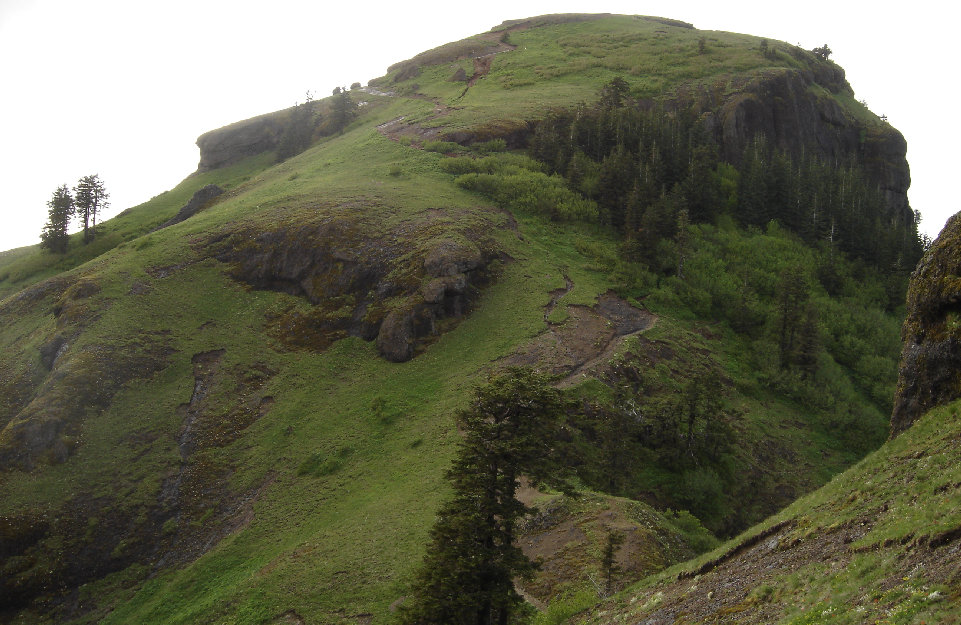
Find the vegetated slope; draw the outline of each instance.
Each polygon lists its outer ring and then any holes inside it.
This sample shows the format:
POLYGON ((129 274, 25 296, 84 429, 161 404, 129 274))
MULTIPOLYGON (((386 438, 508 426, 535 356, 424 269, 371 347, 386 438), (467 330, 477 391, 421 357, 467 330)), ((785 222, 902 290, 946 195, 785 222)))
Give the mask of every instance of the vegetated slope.
POLYGON ((956 400, 960 369, 943 365, 943 359, 957 348, 958 332, 954 311, 944 305, 955 300, 960 289, 945 276, 957 275, 961 218, 954 216, 913 273, 898 389, 898 413, 903 417, 892 424, 892 440, 822 488, 716 550, 636 586, 619 597, 569 621, 579 623, 643 622, 838 623, 956 623, 961 621, 961 465, 961 404, 956 400))
MULTIPOLYGON (((0 491, 4 617, 13 622, 363 622, 388 620, 423 549, 455 438, 451 416, 491 368, 524 363, 552 369, 581 407, 565 450, 587 486, 607 494, 644 499, 655 508, 604 497, 596 510, 546 504, 529 536, 568 524, 586 535, 630 518, 638 538, 628 546, 648 560, 621 584, 710 545, 699 522, 687 513, 660 514, 656 508, 689 509, 720 534, 738 530, 822 482, 882 440, 896 355, 896 318, 889 310, 898 281, 829 248, 817 251, 777 225, 745 232, 730 213, 681 231, 690 239, 665 240, 661 267, 642 264, 622 253, 621 234, 605 223, 553 214, 545 206, 591 207, 593 199, 549 174, 547 165, 499 150, 528 141, 533 123, 551 107, 595 101, 603 86, 627 70, 632 98, 712 80, 737 94, 766 68, 799 75, 814 112, 824 105, 837 113, 822 149, 839 155, 865 138, 899 136, 846 97, 835 68, 825 65, 838 93, 817 86, 808 53, 764 55, 756 38, 698 31, 669 20, 608 16, 550 16, 506 25, 486 34, 416 57, 353 98, 360 114, 347 128, 282 163, 258 149, 275 149, 280 136, 272 125, 240 124, 207 134, 206 171, 106 224, 97 242, 58 257, 33 252, 4 257, 0 376, 0 491), (773 360, 779 276, 797 266, 819 318, 820 347, 812 378, 773 360), (458 177, 489 166, 489 175, 528 186, 526 201, 473 192, 458 177), (207 183, 228 190, 191 218, 154 232, 207 183), (684 244, 686 274, 676 276, 678 240, 684 244), (744 313, 752 320, 746 333, 732 322, 744 313), (725 491, 747 473, 751 479, 741 491, 725 491), (462 85, 447 81, 458 69, 469 77, 462 85)), ((589 585, 595 542, 548 554, 556 565, 529 592, 539 602, 589 585)), ((881 172, 906 172, 902 153, 887 157, 865 145, 881 172)), ((898 210, 899 177, 881 178, 898 210)), ((759 105, 779 101, 746 90, 759 105)), ((773 137, 794 135, 773 125, 773 137)))

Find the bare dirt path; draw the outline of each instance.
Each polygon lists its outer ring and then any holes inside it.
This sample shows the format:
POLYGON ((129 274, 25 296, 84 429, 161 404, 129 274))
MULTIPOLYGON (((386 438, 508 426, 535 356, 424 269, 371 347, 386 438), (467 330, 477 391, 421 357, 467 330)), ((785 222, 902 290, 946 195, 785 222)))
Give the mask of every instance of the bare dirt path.
POLYGON ((599 296, 594 306, 567 305, 567 319, 557 323, 550 318, 563 298, 574 286, 573 282, 565 275, 565 286, 551 292, 549 301, 544 310, 544 318, 547 328, 504 360, 507 366, 533 366, 546 369, 554 374, 565 376, 556 385, 561 388, 572 386, 588 375, 595 374, 604 368, 627 338, 650 329, 657 320, 652 313, 634 306, 610 291, 599 296))

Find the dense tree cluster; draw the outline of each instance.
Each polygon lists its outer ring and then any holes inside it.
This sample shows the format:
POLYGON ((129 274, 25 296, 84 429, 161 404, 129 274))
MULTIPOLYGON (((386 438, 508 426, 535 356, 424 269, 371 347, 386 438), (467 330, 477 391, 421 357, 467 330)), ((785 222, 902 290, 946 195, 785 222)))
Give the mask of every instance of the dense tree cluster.
POLYGON ((97 219, 100 214, 109 207, 109 196, 102 181, 96 173, 80 179, 72 191, 64 184, 57 188, 48 202, 48 219, 41 233, 41 247, 55 253, 65 253, 68 246, 68 229, 72 218, 76 217, 83 222, 83 243, 88 243, 95 238, 97 219))
POLYGON ((657 263, 659 241, 675 237, 678 215, 685 209, 691 223, 711 223, 723 214, 733 215, 742 225, 763 227, 774 219, 812 245, 822 243, 884 269, 902 270, 913 267, 924 248, 917 232, 917 216, 890 208, 877 185, 872 184, 857 161, 829 162, 811 157, 796 159, 770 146, 762 134, 751 140, 738 164, 722 161, 718 145, 692 109, 669 111, 655 106, 642 108, 628 99, 626 82, 617 78, 602 89, 597 104, 552 112, 537 127, 529 147, 530 155, 567 179, 569 186, 600 205, 600 218, 622 231, 635 255, 654 267, 657 263))

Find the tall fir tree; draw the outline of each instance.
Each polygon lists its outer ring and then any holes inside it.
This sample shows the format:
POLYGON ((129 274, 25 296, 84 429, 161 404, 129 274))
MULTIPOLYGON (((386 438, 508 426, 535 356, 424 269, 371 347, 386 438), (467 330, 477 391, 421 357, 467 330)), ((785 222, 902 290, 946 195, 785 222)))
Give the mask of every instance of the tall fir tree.
POLYGON ((75 213, 83 222, 83 243, 88 243, 94 238, 96 230, 97 216, 104 210, 109 207, 108 196, 104 184, 97 174, 82 177, 74 189, 74 199, 75 213))
POLYGON ((317 122, 315 114, 312 94, 308 91, 304 102, 295 104, 291 111, 286 125, 277 146, 277 160, 281 161, 300 153, 307 149, 310 145, 314 129, 317 122))
POLYGON ((516 524, 527 509, 515 496, 522 475, 537 479, 557 478, 558 466, 552 445, 564 410, 560 393, 550 385, 546 376, 527 369, 513 368, 476 390, 470 407, 459 415, 459 425, 465 434, 448 477, 453 487, 453 497, 439 510, 438 519, 430 533, 431 541, 408 602, 403 610, 402 622, 411 625, 506 625, 523 601, 514 588, 513 578, 531 576, 536 567, 514 542, 516 524))
POLYGON ((48 219, 41 234, 41 247, 56 253, 65 253, 69 242, 67 231, 74 208, 74 201, 68 186, 64 184, 57 188, 48 202, 48 219))

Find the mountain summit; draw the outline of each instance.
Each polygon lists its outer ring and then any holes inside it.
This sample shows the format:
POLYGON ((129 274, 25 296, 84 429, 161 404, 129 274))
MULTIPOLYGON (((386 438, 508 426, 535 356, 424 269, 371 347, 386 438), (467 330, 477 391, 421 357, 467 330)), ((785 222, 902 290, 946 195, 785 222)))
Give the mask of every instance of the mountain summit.
MULTIPOLYGON (((455 467, 463 465, 470 412, 496 389, 513 389, 512 407, 534 405, 503 374, 549 383, 551 439, 529 474, 510 476, 508 510, 524 505, 508 542, 541 566, 514 585, 524 598, 513 617, 556 623, 584 608, 581 620, 713 618, 738 613, 766 623, 818 613, 952 615, 955 584, 943 557, 956 543, 954 474, 935 471, 952 447, 932 432, 948 412, 922 413, 956 396, 925 361, 929 353, 950 363, 951 286, 943 275, 933 296, 914 282, 902 370, 914 368, 916 383, 896 380, 908 277, 925 250, 906 194, 910 179, 903 136, 859 102, 830 53, 651 16, 550 15, 513 21, 392 65, 383 77, 201 135, 199 168, 176 187, 70 240, 63 254, 30 248, 0 255, 0 618, 10 623, 393 623, 412 617, 421 562, 445 515, 458 519, 455 467), (752 572, 744 555, 760 548, 811 573, 796 579, 752 572), (784 589, 846 568, 866 572, 835 595, 784 589), (911 509, 915 492, 944 527, 911 509), (898 392, 895 440, 886 444, 896 387, 898 392), (896 567, 868 557, 877 552, 904 559, 896 567), (928 300, 940 307, 935 325, 926 314, 928 300), (896 509, 920 529, 896 524, 896 509), (815 565, 813 555, 831 553, 831 564, 815 565), (923 572, 930 550, 938 567, 923 572)), ((941 265, 935 249, 921 263, 924 277, 941 265)), ((501 440, 490 449, 524 450, 501 440)))

